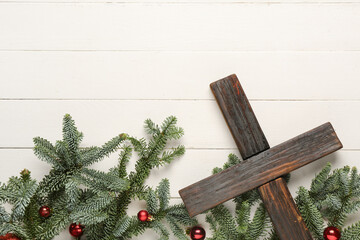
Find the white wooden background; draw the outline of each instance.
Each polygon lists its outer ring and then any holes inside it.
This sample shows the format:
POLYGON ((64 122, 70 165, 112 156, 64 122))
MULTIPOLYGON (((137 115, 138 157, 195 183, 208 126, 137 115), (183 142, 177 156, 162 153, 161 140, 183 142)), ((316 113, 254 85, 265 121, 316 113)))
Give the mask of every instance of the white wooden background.
MULTIPOLYGON (((166 116, 176 115, 186 134, 181 143, 187 147, 186 155, 169 166, 153 172, 147 184, 154 186, 164 177, 170 178, 172 202, 180 202, 178 190, 209 175, 213 167, 221 166, 231 152, 237 153, 235 145, 209 88, 209 83, 233 73, 237 74, 249 98, 260 123, 269 141, 272 146, 328 121, 332 123, 344 145, 343 150, 293 173, 290 188, 294 195, 299 185, 309 186, 309 182, 328 160, 337 167, 347 165, 360 167, 360 88, 360 0, 274 0, 95 0, 0 0, 0 156, 1 162, 0 181, 4 182, 25 167, 30 169, 38 180, 50 169, 48 165, 36 159, 32 152, 32 138, 39 135, 52 141, 61 138, 61 121, 64 113, 70 113, 85 136, 84 145, 100 145, 118 133, 125 132, 140 137, 144 135, 143 122, 148 117, 160 123, 166 116)), ((112 154, 111 158, 93 166, 98 169, 106 170, 115 164, 117 156, 112 154)), ((134 215, 144 204, 140 202, 129 210, 134 215)), ((141 239, 156 239, 156 235, 148 232, 141 239)), ((360 216, 353 215, 348 223, 360 220, 360 216)), ((70 239, 66 230, 58 239, 70 239)))

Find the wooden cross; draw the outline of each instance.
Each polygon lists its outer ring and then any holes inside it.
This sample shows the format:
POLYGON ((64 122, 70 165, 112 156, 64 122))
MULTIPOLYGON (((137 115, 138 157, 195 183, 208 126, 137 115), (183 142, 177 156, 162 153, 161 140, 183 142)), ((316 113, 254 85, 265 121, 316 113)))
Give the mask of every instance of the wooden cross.
POLYGON ((301 216, 282 176, 290 172, 340 149, 342 145, 330 123, 326 123, 274 147, 270 148, 246 96, 236 76, 232 75, 212 83, 210 86, 239 150, 244 161, 234 166, 191 185, 179 191, 186 207, 191 217, 203 212, 252 189, 257 188, 272 221, 276 231, 281 240, 310 240, 312 237, 301 216))

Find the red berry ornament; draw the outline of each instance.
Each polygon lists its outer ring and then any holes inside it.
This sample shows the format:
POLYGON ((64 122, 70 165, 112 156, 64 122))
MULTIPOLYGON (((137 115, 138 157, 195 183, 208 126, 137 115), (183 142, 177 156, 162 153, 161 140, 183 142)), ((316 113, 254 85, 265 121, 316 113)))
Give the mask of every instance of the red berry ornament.
POLYGON ((39 210, 39 215, 42 217, 46 218, 50 216, 51 215, 51 211, 49 207, 47 206, 41 206, 39 210))
POLYGON ((79 237, 83 235, 83 228, 85 227, 80 224, 72 223, 69 228, 69 230, 70 234, 74 237, 79 237))
POLYGON ((0 240, 22 240, 19 238, 15 235, 11 233, 7 233, 6 235, 0 236, 0 240))
POLYGON ((341 236, 341 233, 339 229, 335 227, 331 226, 329 227, 327 227, 324 231, 323 236, 325 240, 339 240, 341 236))
POLYGON ((151 215, 145 210, 142 210, 138 212, 137 216, 139 221, 144 222, 148 221, 152 221, 153 219, 151 215))
POLYGON ((190 232, 190 238, 193 240, 204 240, 206 235, 206 234, 205 230, 201 227, 200 226, 196 226, 192 228, 190 232))

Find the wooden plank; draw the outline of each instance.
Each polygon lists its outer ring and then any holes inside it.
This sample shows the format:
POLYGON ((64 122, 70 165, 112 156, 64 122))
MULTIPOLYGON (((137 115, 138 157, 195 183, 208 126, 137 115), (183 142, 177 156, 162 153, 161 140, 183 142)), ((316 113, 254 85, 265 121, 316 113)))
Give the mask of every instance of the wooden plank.
POLYGON ((228 200, 290 172, 342 148, 342 145, 330 123, 326 123, 322 125, 296 137, 254 156, 249 159, 218 174, 206 178, 179 191, 179 193, 183 200, 191 217, 228 200))
POLYGON ((360 50, 360 30, 360 6, 356 4, 326 4, 322 5, 312 4, 193 4, 95 4, 88 3, 78 4, 62 4, 44 3, 40 4, 2 3, 0 10, 0 22, 3 23, 0 29, 0 50, 147 50, 161 50, 232 51, 236 50, 253 51, 291 51, 360 50))
MULTIPOLYGON (((46 51, 34 52, 6 52, 0 52, 0 78, 7 83, 2 84, 0 90, 0 98, 43 99, 174 99, 180 100, 204 99, 213 99, 211 92, 206 86, 211 82, 235 72, 241 76, 241 82, 250 101, 255 100, 317 100, 321 99, 330 100, 360 100, 359 92, 360 86, 360 52, 220 52, 144 52, 99 52, 95 51, 83 52, 51 52, 46 51), (141 86, 139 88, 139 79, 143 79, 141 86), (171 75, 171 84, 168 83, 171 75), (263 81, 270 78, 272 81, 263 81)), ((269 140, 273 137, 267 131, 269 140)), ((257 116, 262 112, 256 111, 257 116)))
POLYGON ((290 239, 289 237, 290 235, 292 240, 298 239, 301 240, 311 240, 312 238, 311 234, 308 230, 304 221, 301 216, 299 211, 289 191, 283 178, 278 178, 258 188, 260 194, 274 226, 276 226, 275 229, 280 239, 290 239))
POLYGON ((305 223, 292 197, 285 180, 281 177, 267 183, 263 185, 258 188, 260 195, 270 217, 273 225, 280 239, 285 240, 291 239, 294 240, 313 240, 312 236, 305 223))
POLYGON ((243 159, 246 159, 269 148, 269 145, 252 109, 243 89, 238 80, 235 74, 234 74, 227 77, 212 83, 211 83, 210 87, 221 110, 229 128, 243 159))
MULTIPOLYGON (((84 146, 101 145, 116 134, 125 131, 135 136, 144 136, 143 122, 147 117, 159 122, 169 115, 175 115, 179 120, 179 125, 185 129, 185 135, 180 142, 188 149, 198 148, 203 149, 224 149, 233 150, 237 149, 236 145, 221 114, 215 101, 150 100, 126 100, 122 101, 96 100, 9 100, 0 102, 0 112, 3 116, 0 120, 0 148, 13 147, 33 147, 32 138, 36 136, 43 136, 52 141, 61 138, 61 123, 64 113, 70 113, 74 118, 79 128, 85 135, 84 146)), ((360 110, 360 101, 339 102, 331 101, 306 101, 302 102, 286 101, 259 101, 250 103, 254 110, 271 146, 278 144, 327 121, 331 121, 335 128, 346 149, 360 149, 360 142, 356 139, 360 132, 360 110)))

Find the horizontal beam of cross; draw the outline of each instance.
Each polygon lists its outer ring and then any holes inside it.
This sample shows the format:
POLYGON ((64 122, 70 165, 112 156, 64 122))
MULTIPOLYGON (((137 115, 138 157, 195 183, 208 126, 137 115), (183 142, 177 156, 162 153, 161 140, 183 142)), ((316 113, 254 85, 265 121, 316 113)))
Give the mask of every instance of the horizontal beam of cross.
POLYGON ((214 207, 224 202, 250 190, 260 186, 276 178, 286 174, 342 148, 342 145, 330 123, 326 123, 322 125, 252 157, 245 161, 221 172, 221 173, 210 176, 179 191, 190 216, 194 216, 214 207))

